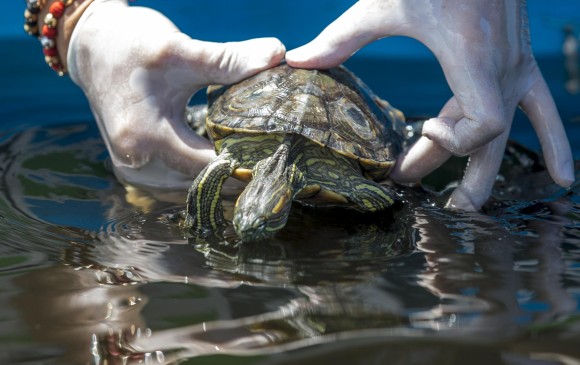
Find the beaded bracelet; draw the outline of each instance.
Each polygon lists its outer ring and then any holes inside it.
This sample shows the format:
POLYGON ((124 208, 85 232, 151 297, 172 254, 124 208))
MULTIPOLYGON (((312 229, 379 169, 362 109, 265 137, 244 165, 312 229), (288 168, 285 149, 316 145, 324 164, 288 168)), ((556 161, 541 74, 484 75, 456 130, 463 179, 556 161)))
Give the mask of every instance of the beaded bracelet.
POLYGON ((39 5, 39 0, 27 0, 27 7, 24 13, 25 21, 24 28, 25 32, 32 36, 38 37, 38 31, 38 14, 41 9, 40 3, 39 5))
POLYGON ((67 6, 72 4, 75 0, 59 0, 55 1, 50 5, 48 13, 44 16, 44 24, 41 30, 38 29, 38 14, 40 10, 39 0, 27 0, 27 8, 25 11, 25 30, 29 34, 35 36, 39 36, 39 40, 42 44, 46 62, 59 76, 63 76, 67 72, 59 57, 56 45, 56 39, 58 32, 58 25, 59 19, 63 16, 67 6))

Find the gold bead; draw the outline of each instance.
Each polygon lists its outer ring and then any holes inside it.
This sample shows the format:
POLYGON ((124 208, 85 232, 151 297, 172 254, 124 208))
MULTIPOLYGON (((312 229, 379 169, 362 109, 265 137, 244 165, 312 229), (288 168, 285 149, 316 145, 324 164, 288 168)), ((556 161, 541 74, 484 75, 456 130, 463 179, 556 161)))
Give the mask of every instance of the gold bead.
POLYGON ((51 28, 56 28, 58 24, 58 19, 55 18, 51 15, 53 14, 48 13, 44 20, 44 24, 51 28), (49 16, 50 14, 50 18, 49 16))
POLYGON ((48 65, 50 66, 59 64, 60 62, 58 58, 59 57, 55 57, 45 56, 45 60, 48 65))
POLYGON ((27 21, 37 22, 38 18, 37 14, 35 14, 31 13, 27 8, 24 13, 24 16, 27 21))
POLYGON ((58 25, 58 19, 54 18, 53 18, 48 21, 45 21, 44 24, 45 24, 50 28, 56 28, 58 25))

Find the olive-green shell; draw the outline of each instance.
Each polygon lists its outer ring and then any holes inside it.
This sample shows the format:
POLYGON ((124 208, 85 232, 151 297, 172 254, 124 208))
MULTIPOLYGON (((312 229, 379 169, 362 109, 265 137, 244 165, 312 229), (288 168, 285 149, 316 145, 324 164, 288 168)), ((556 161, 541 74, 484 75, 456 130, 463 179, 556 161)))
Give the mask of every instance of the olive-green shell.
POLYGON ((206 124, 209 135, 216 142, 233 133, 294 133, 302 135, 345 156, 359 160, 364 166, 387 169, 391 167, 401 148, 402 139, 401 134, 403 119, 402 113, 383 102, 380 106, 375 102, 377 98, 363 82, 342 66, 326 70, 309 70, 292 68, 284 64, 260 73, 236 84, 224 87, 213 87, 208 90, 208 116, 206 124))

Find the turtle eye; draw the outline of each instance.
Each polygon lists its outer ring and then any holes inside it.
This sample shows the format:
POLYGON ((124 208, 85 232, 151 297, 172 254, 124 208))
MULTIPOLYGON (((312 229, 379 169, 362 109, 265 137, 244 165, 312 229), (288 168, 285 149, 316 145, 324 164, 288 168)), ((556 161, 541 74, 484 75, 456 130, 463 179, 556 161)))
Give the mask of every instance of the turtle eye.
POLYGON ((259 232, 263 232, 266 231, 267 226, 266 221, 265 219, 262 219, 260 224, 255 227, 255 230, 259 232))

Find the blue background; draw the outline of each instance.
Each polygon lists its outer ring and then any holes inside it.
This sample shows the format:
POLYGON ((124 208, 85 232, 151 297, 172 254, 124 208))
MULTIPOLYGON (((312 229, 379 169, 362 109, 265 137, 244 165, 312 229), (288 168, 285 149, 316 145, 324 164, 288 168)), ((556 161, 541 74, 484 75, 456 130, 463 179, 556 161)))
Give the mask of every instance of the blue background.
MULTIPOLYGON (((256 0, 232 1, 208 0, 137 0, 131 4, 149 6, 160 10, 179 26, 182 31, 195 38, 216 41, 226 41, 241 40, 255 37, 276 36, 285 43, 289 49, 307 42, 317 35, 324 27, 352 5, 353 0, 312 0, 278 1, 256 0)), ((562 29, 565 24, 571 24, 580 29, 580 2, 576 0, 530 0, 528 4, 532 42, 536 56, 561 52, 562 29)), ((429 52, 416 42, 412 40, 397 37, 377 42, 363 49, 359 54, 395 57, 430 57, 429 52)), ((25 4, 23 0, 10 0, 3 3, 4 10, 0 13, 0 38, 26 38, 22 28, 22 14, 25 4)))

